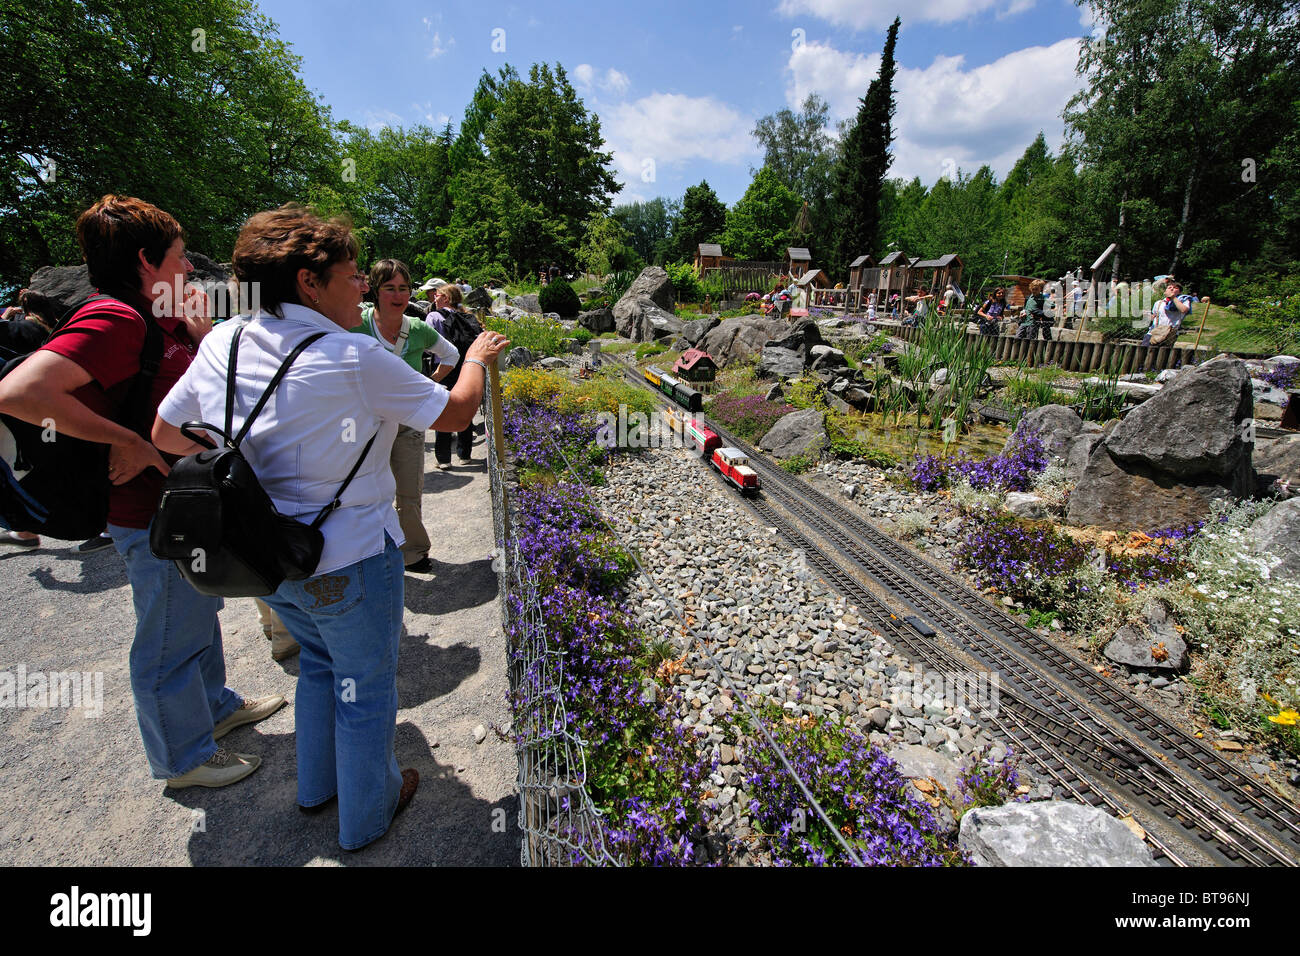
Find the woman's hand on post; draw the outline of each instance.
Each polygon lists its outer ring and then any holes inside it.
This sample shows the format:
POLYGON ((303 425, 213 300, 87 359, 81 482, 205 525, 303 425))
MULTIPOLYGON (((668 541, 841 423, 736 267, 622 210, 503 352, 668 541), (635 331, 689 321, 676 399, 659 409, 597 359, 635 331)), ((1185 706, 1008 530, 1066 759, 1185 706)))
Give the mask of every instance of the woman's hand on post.
POLYGON ((474 359, 485 362, 489 366, 493 364, 500 355, 510 344, 509 340, 499 333, 484 331, 471 344, 466 352, 466 359, 474 359))

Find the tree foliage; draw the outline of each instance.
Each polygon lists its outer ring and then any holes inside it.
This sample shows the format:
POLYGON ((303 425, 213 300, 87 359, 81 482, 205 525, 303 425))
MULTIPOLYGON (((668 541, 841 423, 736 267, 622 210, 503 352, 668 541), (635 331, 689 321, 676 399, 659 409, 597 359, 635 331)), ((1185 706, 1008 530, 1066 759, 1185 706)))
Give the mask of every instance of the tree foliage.
POLYGON ((863 98, 855 121, 844 136, 840 157, 834 172, 834 204, 837 211, 834 240, 828 263, 832 273, 837 275, 847 271, 848 263, 861 254, 873 252, 879 241, 881 196, 885 179, 892 161, 889 148, 893 138, 892 122, 895 109, 892 84, 896 67, 894 55, 900 21, 896 16, 888 31, 877 77, 872 80, 863 98))
POLYGON ((835 220, 832 211, 832 179, 838 155, 836 143, 829 134, 829 104, 816 93, 809 93, 797 114, 787 108, 758 119, 752 134, 764 151, 762 165, 771 169, 805 204, 806 228, 794 230, 801 243, 808 246, 815 259, 829 249, 829 244, 821 241, 821 227, 827 227, 835 220))
POLYGON ((587 112, 560 65, 534 64, 525 82, 514 68, 506 65, 495 77, 485 71, 466 111, 457 140, 451 145, 451 218, 440 234, 445 240, 445 250, 426 259, 433 266, 472 272, 487 268, 514 275, 528 274, 548 262, 575 263, 592 214, 608 212, 611 197, 620 189, 608 167, 612 154, 604 152, 599 119, 587 112))
POLYGON ((1096 179, 1096 193, 1112 196, 1109 236, 1120 245, 1121 264, 1132 255, 1145 271, 1202 271, 1215 263, 1253 258, 1281 236, 1294 235, 1296 208, 1277 201, 1294 193, 1299 176, 1286 135, 1295 128, 1284 119, 1295 116, 1300 94, 1300 14, 1292 0, 1087 0, 1104 36, 1081 47, 1079 70, 1088 82, 1065 114, 1086 176, 1096 179))
POLYGON ((773 260, 783 258, 790 239, 791 226, 801 205, 800 198, 782 182, 775 171, 765 166, 757 174, 743 196, 727 214, 722 239, 724 251, 741 259, 773 260))
POLYGON ((661 265, 671 258, 673 251, 671 243, 673 223, 680 211, 680 202, 659 197, 647 201, 617 205, 610 214, 623 228, 629 236, 628 242, 637 255, 645 262, 661 265))
POLYGON ((338 189, 346 184, 328 110, 308 92, 298 75, 299 61, 277 36, 275 25, 246 0, 161 0, 148 4, 126 4, 97 0, 0 0, 0 243, 0 274, 17 283, 43 264, 79 261, 73 226, 77 213, 106 192, 126 193, 151 200, 175 215, 186 229, 189 246, 225 257, 244 218, 253 212, 307 196, 314 185, 338 189))
MULTIPOLYGON (((687 188, 680 203, 680 211, 672 224, 672 242, 676 261, 692 261, 700 242, 718 242, 728 221, 727 208, 705 180, 698 184, 687 188)), ((737 255, 729 246, 723 250, 729 255, 737 255)))

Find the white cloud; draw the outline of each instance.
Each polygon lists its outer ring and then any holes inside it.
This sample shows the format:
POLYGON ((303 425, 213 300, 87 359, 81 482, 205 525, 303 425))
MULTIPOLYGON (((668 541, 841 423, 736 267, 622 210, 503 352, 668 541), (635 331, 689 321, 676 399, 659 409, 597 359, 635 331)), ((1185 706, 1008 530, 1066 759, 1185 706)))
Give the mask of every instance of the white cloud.
MULTIPOLYGON (((918 177, 928 185, 957 165, 969 173, 986 163, 1003 176, 1041 129, 1051 147, 1058 148, 1063 138, 1062 109, 1083 83, 1074 73, 1079 41, 1072 37, 1048 46, 1035 46, 1016 51, 986 65, 966 69, 964 56, 938 56, 925 68, 900 67, 895 78, 896 106, 893 176, 918 177)), ((832 120, 855 116, 860 99, 878 70, 880 54, 863 55, 839 51, 826 44, 810 42, 789 56, 791 78, 786 93, 788 103, 797 108, 809 92, 818 92, 829 102, 832 120)))
POLYGON ((620 71, 611 67, 607 70, 603 81, 601 85, 602 89, 621 95, 625 93, 630 85, 630 80, 628 76, 620 71))
POLYGON ((388 109, 371 109, 365 111, 363 121, 365 125, 372 133, 376 133, 380 130, 387 127, 399 127, 403 125, 404 120, 402 116, 388 109))
POLYGON ((605 74, 599 74, 591 64, 581 63, 574 68, 573 73, 579 86, 589 90, 598 89, 603 92, 621 95, 625 94, 630 86, 630 78, 624 73, 612 67, 606 70, 605 74))
POLYGON ((448 114, 440 111, 435 111, 430 101, 424 103, 412 102, 410 107, 421 116, 424 122, 439 130, 447 123, 450 118, 448 114))
MULTIPOLYGON (((444 42, 439 32, 433 32, 430 43, 431 43, 427 58, 433 59, 444 55, 455 43, 455 38, 449 35, 444 42)), ((426 17, 426 27, 428 22, 426 17)))
POLYGON ((607 146, 614 151, 616 167, 639 182, 645 160, 652 160, 657 167, 698 159, 727 164, 741 164, 758 152, 750 133, 754 121, 712 97, 692 97, 680 94, 655 93, 637 100, 599 109, 607 146))
POLYGON ((854 29, 885 29, 896 16, 904 16, 907 21, 946 23, 969 19, 991 12, 1002 17, 1030 9, 1037 0, 913 0, 906 4, 893 0, 781 0, 777 11, 787 17, 812 16, 839 26, 854 29))

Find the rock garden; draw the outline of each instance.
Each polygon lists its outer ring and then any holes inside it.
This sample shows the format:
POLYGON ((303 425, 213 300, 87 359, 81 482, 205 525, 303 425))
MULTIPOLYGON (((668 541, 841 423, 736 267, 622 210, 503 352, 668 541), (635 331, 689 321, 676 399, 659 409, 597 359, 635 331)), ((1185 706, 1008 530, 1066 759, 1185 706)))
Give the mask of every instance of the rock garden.
MULTIPOLYGON (((1295 800, 1299 781, 1300 541, 1300 435, 1261 436, 1300 365, 1286 355, 1251 364, 1229 356, 1158 376, 1063 376, 1053 371, 994 366, 956 330, 939 328, 908 345, 843 316, 784 322, 755 315, 678 317, 667 275, 647 268, 610 309, 568 320, 529 314, 500 299, 488 321, 514 338, 505 395, 518 507, 536 566, 556 604, 556 627, 577 629, 583 652, 568 657, 567 712, 588 743, 589 783, 605 813, 613 855, 627 862, 837 862, 988 863, 998 857, 976 833, 975 807, 1045 800, 1038 825, 1059 836, 1059 858, 1104 851, 1070 845, 1053 797, 967 709, 908 698, 912 667, 831 592, 687 452, 665 448, 609 450, 595 443, 594 412, 653 411, 653 397, 624 380, 609 354, 667 368, 685 348, 702 347, 722 369, 706 395, 706 414, 951 569, 1031 625, 1079 654, 1295 800), (839 836, 814 812, 783 763, 794 763, 839 836), (1005 425, 989 421, 989 408, 1009 412, 1005 425)), ((1022 825, 992 816, 989 828, 1022 825)))

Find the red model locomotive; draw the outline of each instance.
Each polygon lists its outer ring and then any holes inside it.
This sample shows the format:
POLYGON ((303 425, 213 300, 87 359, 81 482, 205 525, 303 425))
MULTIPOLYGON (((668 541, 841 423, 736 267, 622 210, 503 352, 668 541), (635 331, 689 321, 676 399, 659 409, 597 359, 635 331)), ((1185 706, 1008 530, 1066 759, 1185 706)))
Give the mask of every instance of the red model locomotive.
POLYGON ((681 428, 688 442, 706 458, 711 466, 718 470, 724 480, 735 487, 743 494, 757 491, 761 487, 757 473, 749 466, 747 456, 740 449, 723 446, 720 436, 700 420, 686 417, 674 409, 666 409, 664 414, 674 426, 681 428))

